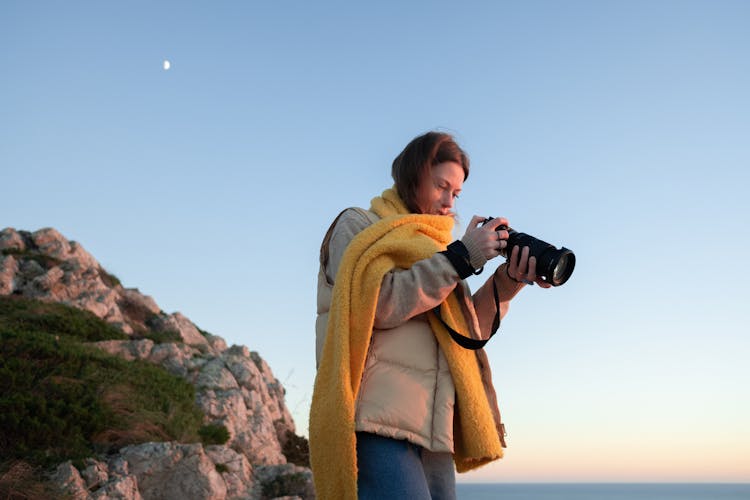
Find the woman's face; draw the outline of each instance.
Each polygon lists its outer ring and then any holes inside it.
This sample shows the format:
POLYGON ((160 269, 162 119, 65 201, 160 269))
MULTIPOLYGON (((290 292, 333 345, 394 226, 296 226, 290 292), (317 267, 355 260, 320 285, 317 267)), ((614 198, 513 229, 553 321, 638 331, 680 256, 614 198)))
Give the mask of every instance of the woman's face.
POLYGON ((461 191, 464 179, 464 172, 460 164, 455 162, 444 162, 431 167, 428 175, 421 177, 416 194, 416 203, 422 214, 437 215, 452 215, 452 210, 456 199, 461 191))

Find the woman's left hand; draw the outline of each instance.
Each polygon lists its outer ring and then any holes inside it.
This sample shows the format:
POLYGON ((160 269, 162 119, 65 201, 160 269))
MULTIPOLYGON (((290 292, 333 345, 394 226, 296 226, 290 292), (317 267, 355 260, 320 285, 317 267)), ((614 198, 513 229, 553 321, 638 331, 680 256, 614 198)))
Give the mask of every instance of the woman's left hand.
POLYGON ((508 267, 507 271, 509 276, 514 280, 528 284, 536 283, 542 288, 550 288, 552 285, 543 280, 543 278, 536 275, 536 258, 533 256, 529 256, 530 250, 528 246, 523 247, 520 251, 518 246, 514 246, 508 261, 508 267))

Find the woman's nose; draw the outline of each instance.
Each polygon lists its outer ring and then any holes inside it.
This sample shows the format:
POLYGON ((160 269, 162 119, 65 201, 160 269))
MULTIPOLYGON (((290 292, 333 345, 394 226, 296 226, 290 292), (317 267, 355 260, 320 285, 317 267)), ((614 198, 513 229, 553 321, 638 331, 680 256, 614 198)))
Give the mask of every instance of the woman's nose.
POLYGON ((451 193, 446 191, 445 191, 442 196, 442 205, 448 208, 452 208, 453 206, 454 199, 451 193))

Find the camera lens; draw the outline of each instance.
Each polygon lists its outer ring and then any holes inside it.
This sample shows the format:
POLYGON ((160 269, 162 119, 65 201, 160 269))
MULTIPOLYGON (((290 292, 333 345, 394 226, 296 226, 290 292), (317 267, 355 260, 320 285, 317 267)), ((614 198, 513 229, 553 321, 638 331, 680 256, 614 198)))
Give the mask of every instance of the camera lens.
POLYGON ((575 255, 569 250, 563 247, 558 256, 554 265, 551 278, 551 284, 558 286, 566 282, 572 274, 575 264, 575 255))

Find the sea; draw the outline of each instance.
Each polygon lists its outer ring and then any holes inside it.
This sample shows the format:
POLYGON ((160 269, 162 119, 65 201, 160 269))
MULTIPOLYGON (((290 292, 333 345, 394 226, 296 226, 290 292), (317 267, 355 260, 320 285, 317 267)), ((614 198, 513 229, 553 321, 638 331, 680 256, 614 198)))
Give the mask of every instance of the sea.
POLYGON ((457 500, 609 500, 741 500, 750 500, 750 483, 579 483, 513 483, 457 483, 457 500))

